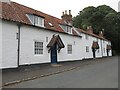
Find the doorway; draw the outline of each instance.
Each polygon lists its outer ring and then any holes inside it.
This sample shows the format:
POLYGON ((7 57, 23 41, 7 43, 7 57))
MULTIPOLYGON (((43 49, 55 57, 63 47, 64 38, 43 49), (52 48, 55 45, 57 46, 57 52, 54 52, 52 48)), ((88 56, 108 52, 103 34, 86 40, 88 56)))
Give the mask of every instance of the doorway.
POLYGON ((54 63, 52 64, 57 63, 57 44, 54 44, 51 49, 51 63, 54 63))

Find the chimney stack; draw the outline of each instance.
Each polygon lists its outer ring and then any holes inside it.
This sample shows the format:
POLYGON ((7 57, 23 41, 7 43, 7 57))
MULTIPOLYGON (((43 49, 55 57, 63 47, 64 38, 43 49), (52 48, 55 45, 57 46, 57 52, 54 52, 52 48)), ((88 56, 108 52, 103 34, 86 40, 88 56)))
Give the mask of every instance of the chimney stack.
POLYGON ((64 12, 62 12, 63 14, 64 16, 64 12))
POLYGON ((72 26, 72 19, 71 10, 69 10, 69 14, 68 16, 67 11, 66 9, 64 13, 63 11, 63 15, 61 16, 62 20, 64 20, 66 22, 71 24, 72 26))
POLYGON ((67 15, 67 10, 65 10, 65 14, 67 15))
POLYGON ((93 31, 92 26, 88 26, 87 29, 88 34, 89 33, 93 33, 93 31))
POLYGON ((99 31, 99 35, 100 37, 104 37, 103 31, 99 31))
POLYGON ((69 15, 71 15, 71 10, 69 10, 69 15))

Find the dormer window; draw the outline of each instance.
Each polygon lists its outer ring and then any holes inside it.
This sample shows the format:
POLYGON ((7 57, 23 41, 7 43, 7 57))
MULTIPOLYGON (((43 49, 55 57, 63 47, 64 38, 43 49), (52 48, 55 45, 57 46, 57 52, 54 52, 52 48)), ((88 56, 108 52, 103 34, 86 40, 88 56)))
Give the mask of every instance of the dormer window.
POLYGON ((27 16, 32 24, 36 26, 44 27, 44 18, 36 15, 31 14, 27 14, 27 16))
POLYGON ((72 26, 64 25, 60 25, 61 28, 66 32, 70 34, 72 34, 72 26))

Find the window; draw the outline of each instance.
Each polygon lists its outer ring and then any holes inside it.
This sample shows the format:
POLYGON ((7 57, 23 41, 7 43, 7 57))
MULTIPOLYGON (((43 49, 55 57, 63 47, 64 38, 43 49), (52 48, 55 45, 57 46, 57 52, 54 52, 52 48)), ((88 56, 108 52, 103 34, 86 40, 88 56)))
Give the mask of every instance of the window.
POLYGON ((68 54, 72 54, 72 45, 69 45, 67 46, 68 54))
POLYGON ((39 42, 35 41, 34 44, 34 54, 36 55, 43 54, 43 42, 39 42))
POLYGON ((70 34, 72 34, 72 27, 67 25, 60 25, 62 29, 66 32, 70 34))
POLYGON ((67 27, 67 32, 71 34, 72 32, 72 28, 68 26, 67 27))
POLYGON ((44 27, 44 18, 34 15, 30 14, 27 14, 27 16, 33 25, 44 27))
POLYGON ((19 35, 20 34, 16 33, 16 39, 19 39, 19 35))
POLYGON ((89 48, 90 47, 86 46, 86 52, 89 52, 89 48))
POLYGON ((88 36, 89 35, 85 34, 85 37, 88 41, 88 36))

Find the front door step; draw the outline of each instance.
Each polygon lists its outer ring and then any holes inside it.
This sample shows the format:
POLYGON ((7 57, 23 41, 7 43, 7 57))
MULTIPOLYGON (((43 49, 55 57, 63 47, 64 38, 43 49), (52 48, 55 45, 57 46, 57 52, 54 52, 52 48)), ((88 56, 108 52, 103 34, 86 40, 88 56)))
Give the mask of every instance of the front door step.
POLYGON ((55 63, 50 65, 53 67, 59 67, 63 65, 55 63))

